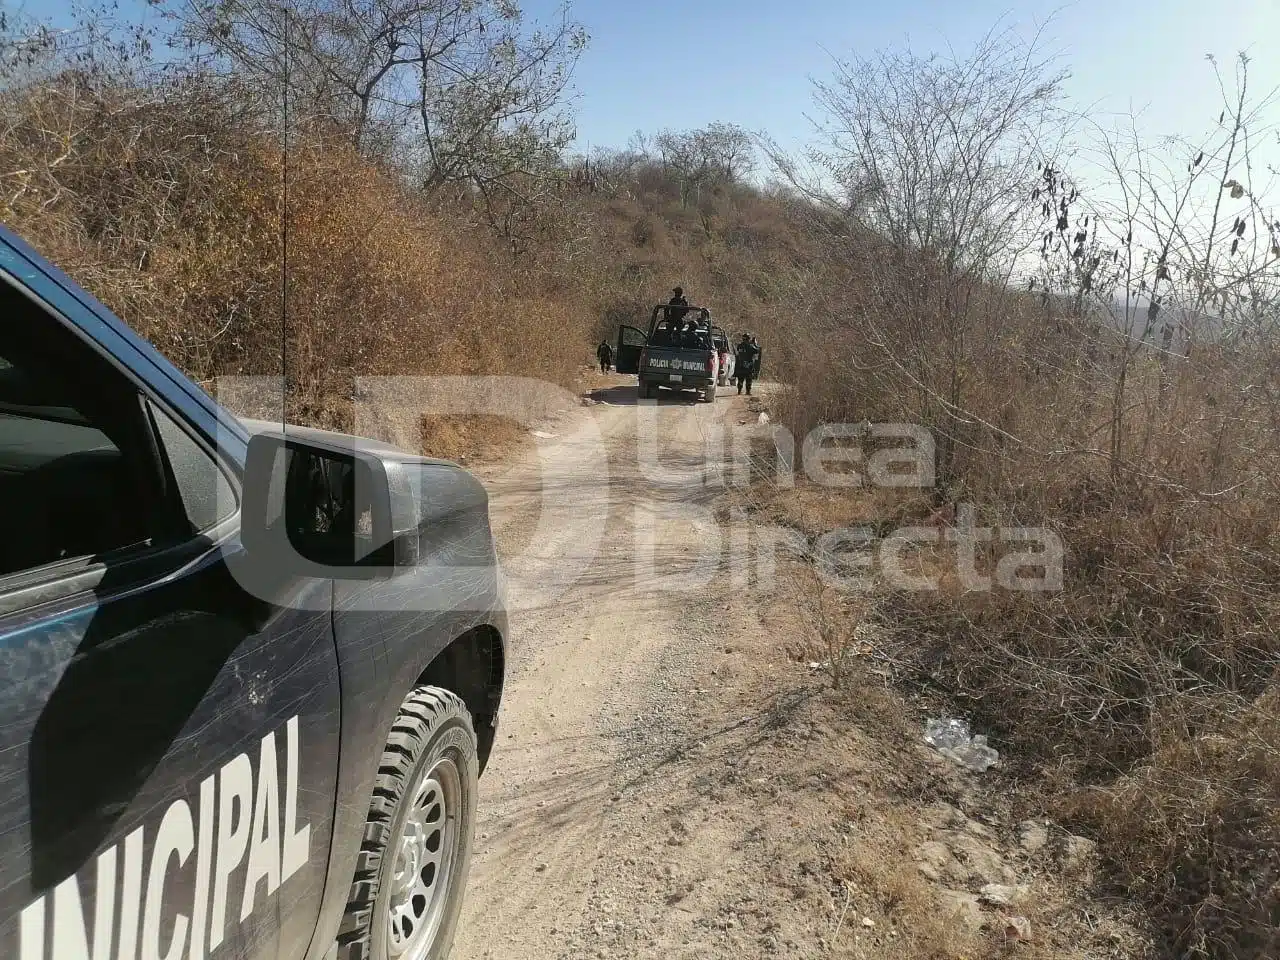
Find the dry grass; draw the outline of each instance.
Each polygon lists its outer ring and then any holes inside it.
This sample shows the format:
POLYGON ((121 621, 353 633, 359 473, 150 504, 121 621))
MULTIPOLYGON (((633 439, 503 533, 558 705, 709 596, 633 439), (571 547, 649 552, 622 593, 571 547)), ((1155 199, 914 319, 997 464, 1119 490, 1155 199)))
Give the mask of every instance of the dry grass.
MULTIPOLYGON (((797 435, 820 422, 903 421, 927 425, 950 448, 951 466, 924 498, 913 492, 790 490, 776 512, 813 534, 852 519, 887 531, 964 502, 975 504, 980 526, 1044 525, 1060 535, 1067 549, 1064 590, 1055 594, 965 593, 947 573, 948 550, 921 550, 915 557, 941 576, 940 590, 886 594, 880 611, 899 637, 894 656, 911 667, 910 680, 946 698, 996 739, 1007 758, 1057 814, 1101 841, 1107 867, 1098 890, 1134 898, 1148 909, 1153 936, 1168 955, 1231 958, 1273 955, 1280 936, 1280 743, 1274 721, 1280 660, 1280 514, 1274 479, 1280 466, 1279 369, 1266 342, 1210 342, 1164 368, 1142 354, 1128 361, 1118 460, 1105 450, 1121 358, 1068 324, 1047 323, 1042 306, 1017 295, 982 294, 989 300, 968 328, 962 362, 964 418, 952 418, 921 385, 938 381, 921 357, 948 355, 945 328, 893 316, 893 301, 866 305, 865 335, 845 338, 846 363, 809 369, 775 412, 797 435)), ((868 254, 862 290, 885 289, 884 266, 868 254)))
MULTIPOLYGON (((919 874, 912 857, 917 840, 917 817, 913 811, 900 811, 894 811, 878 823, 865 825, 863 834, 849 847, 841 865, 842 879, 857 894, 860 903, 873 903, 878 910, 877 923, 892 925, 893 955, 914 960, 969 960, 998 955, 998 949, 992 949, 987 937, 966 929, 953 907, 939 902, 937 889, 919 874)), ((853 958, 867 954, 856 941, 866 934, 855 915, 844 939, 837 942, 836 955, 853 958)))

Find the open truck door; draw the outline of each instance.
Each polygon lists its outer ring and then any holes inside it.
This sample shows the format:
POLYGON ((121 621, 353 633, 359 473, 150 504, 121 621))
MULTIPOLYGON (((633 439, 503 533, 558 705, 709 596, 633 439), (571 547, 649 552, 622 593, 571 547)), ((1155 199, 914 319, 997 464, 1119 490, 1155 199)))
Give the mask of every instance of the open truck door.
POLYGON ((634 327, 623 325, 619 329, 614 367, 617 373, 632 374, 637 374, 639 370, 640 355, 647 342, 647 336, 644 331, 634 327))
POLYGON ((734 357, 728 333, 720 326, 712 325, 711 330, 713 346, 718 355, 717 376, 717 385, 724 386, 728 384, 733 372, 734 357))

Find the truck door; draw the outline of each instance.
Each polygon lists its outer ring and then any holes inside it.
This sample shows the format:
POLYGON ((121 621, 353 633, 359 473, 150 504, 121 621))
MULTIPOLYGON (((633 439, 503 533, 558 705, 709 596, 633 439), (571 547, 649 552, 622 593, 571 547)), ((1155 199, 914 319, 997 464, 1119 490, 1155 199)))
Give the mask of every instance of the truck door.
POLYGON ((639 329, 634 327, 623 325, 619 329, 615 362, 615 370, 620 373, 638 373, 640 353, 647 342, 647 335, 639 329))
POLYGON ((291 960, 303 954, 315 929, 329 848, 337 767, 339 702, 329 580, 280 582, 273 603, 249 598, 229 574, 224 558, 238 552, 238 464, 221 458, 204 432, 168 405, 164 383, 145 383, 119 354, 106 355, 91 310, 0 244, 0 467, 0 867, 0 956, 17 959, 171 957, 291 960))

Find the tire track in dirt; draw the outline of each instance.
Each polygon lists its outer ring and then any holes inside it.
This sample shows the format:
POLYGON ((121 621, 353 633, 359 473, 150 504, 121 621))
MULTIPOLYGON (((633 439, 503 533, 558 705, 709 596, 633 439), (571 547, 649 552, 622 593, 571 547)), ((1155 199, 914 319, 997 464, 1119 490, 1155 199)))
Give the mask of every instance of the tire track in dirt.
POLYGON ((455 958, 541 958, 575 954, 577 943, 593 957, 601 947, 588 947, 581 932, 601 925, 598 891, 617 878, 617 838, 644 829, 644 816, 625 795, 652 749, 650 734, 684 687, 689 666, 716 632, 716 585, 702 591, 657 589, 682 572, 695 573, 706 530, 672 515, 672 503, 703 499, 704 436, 740 406, 736 398, 723 397, 713 404, 666 402, 645 409, 634 404, 634 387, 618 387, 603 392, 605 400, 561 421, 558 435, 512 464, 481 473, 488 487, 500 555, 508 572, 513 610, 509 676, 496 748, 482 786, 476 851, 455 958), (663 463, 687 478, 654 483, 637 462, 649 416, 654 418, 663 463), (637 570, 636 516, 653 531, 640 534, 642 554, 651 550, 653 570, 637 570), (535 526, 554 514, 554 543, 539 542, 535 526), (561 583, 564 566, 581 568, 570 584, 561 583))

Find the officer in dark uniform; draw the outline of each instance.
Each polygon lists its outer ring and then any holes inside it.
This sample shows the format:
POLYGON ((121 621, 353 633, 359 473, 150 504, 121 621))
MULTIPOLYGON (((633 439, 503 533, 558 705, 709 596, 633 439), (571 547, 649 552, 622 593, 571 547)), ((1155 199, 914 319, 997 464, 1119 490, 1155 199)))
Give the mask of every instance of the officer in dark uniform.
POLYGON ((596 355, 599 362, 601 373, 608 373, 612 363, 612 357, 613 353, 612 348, 607 341, 602 341, 598 347, 596 355))
POLYGON ((683 322, 689 308, 688 300, 684 297, 682 287, 673 288, 673 296, 669 299, 666 312, 667 319, 671 325, 673 330, 679 331, 683 326, 683 322))
POLYGON ((736 350, 735 372, 737 379, 737 393, 741 395, 745 384, 747 396, 751 394, 752 383, 758 371, 756 365, 759 354, 759 348, 748 334, 743 333, 736 350))

